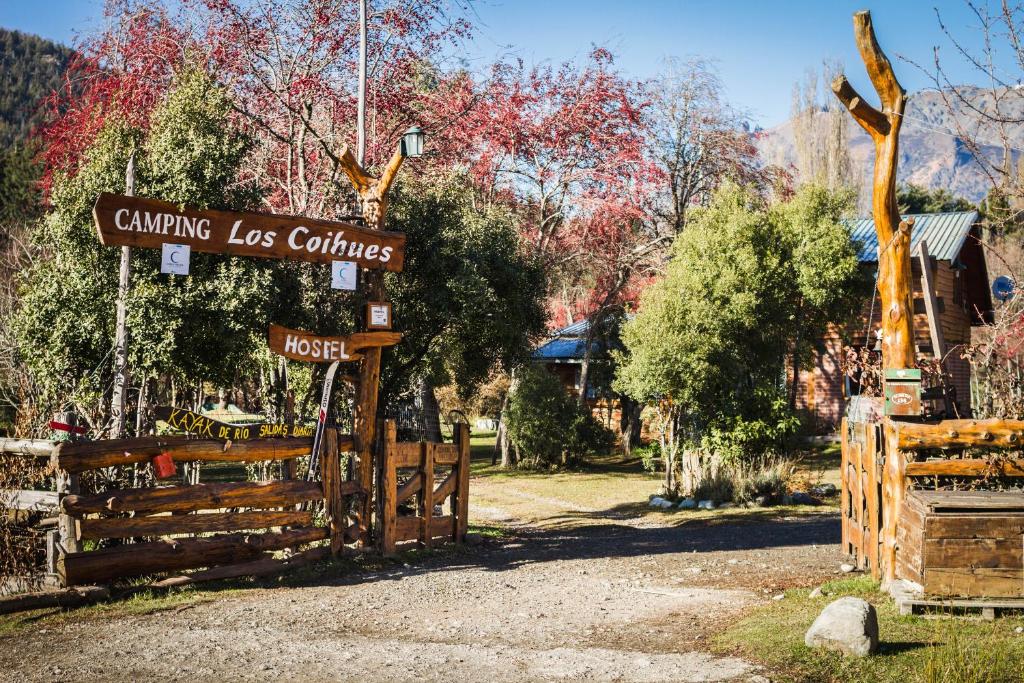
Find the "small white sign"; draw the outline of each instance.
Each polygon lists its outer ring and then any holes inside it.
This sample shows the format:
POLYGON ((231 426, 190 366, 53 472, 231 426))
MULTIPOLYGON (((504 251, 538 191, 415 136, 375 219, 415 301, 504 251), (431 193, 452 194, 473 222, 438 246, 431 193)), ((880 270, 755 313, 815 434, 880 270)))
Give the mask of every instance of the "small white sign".
POLYGON ((332 274, 331 285, 332 289, 353 290, 357 290, 357 264, 354 262, 340 261, 332 261, 332 274))
POLYGON ((385 304, 370 304, 370 326, 375 327, 390 327, 389 312, 390 314, 390 307, 385 304))
POLYGON ((190 263, 190 246, 183 244, 176 244, 164 243, 162 246, 162 254, 161 273, 175 275, 188 275, 190 263))

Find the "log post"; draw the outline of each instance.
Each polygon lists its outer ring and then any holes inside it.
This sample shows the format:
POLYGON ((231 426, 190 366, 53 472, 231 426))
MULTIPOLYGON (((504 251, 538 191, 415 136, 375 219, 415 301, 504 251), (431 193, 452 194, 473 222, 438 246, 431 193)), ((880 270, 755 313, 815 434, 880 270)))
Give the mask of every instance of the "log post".
MULTIPOLYGON (((357 517, 360 534, 360 541, 365 547, 370 541, 373 504, 372 496, 374 472, 374 449, 376 437, 376 418, 380 373, 381 347, 368 348, 361 362, 358 403, 356 408, 355 423, 356 452, 358 461, 359 480, 365 494, 360 502, 357 517)), ((378 178, 373 177, 365 170, 346 145, 339 157, 340 164, 360 199, 362 216, 367 226, 378 231, 383 229, 388 203, 387 195, 404 160, 400 147, 394 154, 378 178)), ((371 300, 381 300, 385 298, 382 272, 368 271, 365 278, 367 296, 371 300)))
POLYGON ((384 425, 383 436, 381 485, 378 494, 381 500, 380 541, 381 552, 385 555, 394 555, 396 548, 397 485, 396 456, 397 429, 394 420, 387 420, 384 425))
POLYGON ((340 554, 344 546, 346 523, 346 513, 342 491, 342 482, 337 433, 336 429, 326 429, 321 447, 322 452, 320 458, 325 509, 328 519, 330 531, 330 545, 332 555, 340 554))
POLYGON ((421 456, 420 471, 423 478, 423 482, 419 496, 419 506, 421 518, 420 542, 423 547, 431 548, 433 531, 432 525, 434 502, 434 457, 437 444, 430 442, 422 442, 421 447, 421 456))
POLYGON ((911 368, 915 366, 911 267, 910 254, 911 221, 901 221, 896 200, 896 181, 898 158, 898 139, 906 102, 906 95, 896 78, 890 62, 878 44, 873 29, 870 12, 860 11, 854 14, 855 39, 870 79, 881 101, 881 112, 866 102, 851 86, 844 75, 838 75, 831 85, 833 91, 872 139, 876 153, 873 178, 873 215, 879 245, 878 284, 882 316, 882 356, 884 369, 911 368))
POLYGON ((468 516, 470 460, 470 432, 468 424, 458 423, 456 433, 456 442, 459 453, 457 469, 457 476, 456 497, 453 501, 452 514, 456 517, 455 532, 455 542, 459 543, 464 542, 468 526, 468 516))
POLYGON ((885 457, 882 481, 881 524, 881 549, 880 558, 882 582, 884 586, 895 579, 897 544, 897 528, 899 512, 906 489, 907 479, 906 471, 907 463, 907 453, 899 449, 899 434, 895 423, 887 418, 884 425, 885 457))

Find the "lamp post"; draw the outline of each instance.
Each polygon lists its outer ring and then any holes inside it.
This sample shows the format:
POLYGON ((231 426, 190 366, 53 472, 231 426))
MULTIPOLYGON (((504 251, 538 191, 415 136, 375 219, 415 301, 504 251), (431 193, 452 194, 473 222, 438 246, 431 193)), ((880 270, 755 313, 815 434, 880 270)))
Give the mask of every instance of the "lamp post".
MULTIPOLYGON (((376 419, 380 371, 381 347, 366 349, 361 365, 357 407, 354 422, 354 437, 358 469, 357 479, 364 494, 358 506, 357 520, 360 543, 367 545, 370 540, 370 522, 372 503, 370 493, 377 468, 374 456, 377 427, 376 419)), ((342 167, 359 198, 363 217, 368 227, 383 230, 388 202, 387 195, 405 158, 422 156, 425 135, 421 129, 415 126, 408 129, 401 139, 395 152, 378 177, 371 176, 356 159, 347 145, 339 156, 342 167)), ((365 283, 368 300, 379 301, 384 297, 382 272, 371 271, 366 274, 365 283)))

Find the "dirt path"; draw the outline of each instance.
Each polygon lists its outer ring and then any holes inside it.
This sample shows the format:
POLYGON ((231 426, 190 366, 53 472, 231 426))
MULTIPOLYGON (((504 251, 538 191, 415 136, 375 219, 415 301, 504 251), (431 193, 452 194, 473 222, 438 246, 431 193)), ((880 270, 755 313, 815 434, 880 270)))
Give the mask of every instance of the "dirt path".
POLYGON ((550 680, 693 681, 763 680, 757 667, 740 659, 707 655, 705 642, 718 625, 790 585, 808 585, 832 574, 838 555, 838 521, 831 515, 753 520, 724 518, 674 525, 641 515, 627 519, 548 496, 537 497, 506 482, 485 482, 473 482, 479 506, 471 512, 480 521, 500 519, 513 528, 511 536, 456 554, 443 554, 413 566, 357 575, 309 587, 247 590, 161 612, 31 624, 0 638, 0 680, 62 680, 161 679, 197 681, 236 680, 323 680, 410 681, 414 680, 523 681, 550 680))

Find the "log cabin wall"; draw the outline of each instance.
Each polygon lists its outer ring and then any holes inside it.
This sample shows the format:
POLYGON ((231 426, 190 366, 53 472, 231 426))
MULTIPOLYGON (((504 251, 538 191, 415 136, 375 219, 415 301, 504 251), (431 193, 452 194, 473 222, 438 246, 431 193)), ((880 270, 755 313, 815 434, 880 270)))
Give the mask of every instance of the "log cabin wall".
MULTIPOLYGON (((931 271, 939 307, 939 319, 945 343, 945 366, 956 392, 957 406, 961 416, 970 416, 970 366, 960 355, 959 348, 970 343, 972 326, 983 324, 992 307, 988 291, 989 286, 983 251, 977 239, 979 228, 975 225, 961 237, 962 245, 957 249, 944 248, 945 253, 956 252, 953 259, 931 258, 931 271)), ((845 328, 831 327, 816 347, 812 366, 800 372, 800 386, 797 392, 797 409, 805 412, 815 433, 836 432, 845 409, 847 383, 840 367, 843 350, 846 344, 854 346, 875 345, 876 339, 865 339, 869 312, 873 311, 870 327, 871 332, 881 327, 881 306, 876 296, 873 308, 870 299, 865 302, 857 319, 845 328)), ((914 239, 914 256, 912 260, 915 344, 919 352, 931 356, 933 352, 928 318, 924 304, 921 269, 917 248, 921 235, 914 239)), ((864 267, 875 269, 868 244, 859 253, 864 267)))

